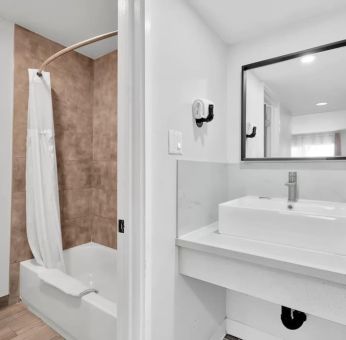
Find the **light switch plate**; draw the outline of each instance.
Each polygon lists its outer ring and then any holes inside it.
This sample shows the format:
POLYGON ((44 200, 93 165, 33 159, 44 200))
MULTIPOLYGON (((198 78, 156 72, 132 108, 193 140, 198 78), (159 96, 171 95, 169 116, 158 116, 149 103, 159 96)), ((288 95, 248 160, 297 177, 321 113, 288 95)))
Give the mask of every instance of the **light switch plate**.
POLYGON ((169 130, 169 138, 168 142, 169 146, 169 154, 182 154, 182 132, 180 131, 173 130, 169 130))

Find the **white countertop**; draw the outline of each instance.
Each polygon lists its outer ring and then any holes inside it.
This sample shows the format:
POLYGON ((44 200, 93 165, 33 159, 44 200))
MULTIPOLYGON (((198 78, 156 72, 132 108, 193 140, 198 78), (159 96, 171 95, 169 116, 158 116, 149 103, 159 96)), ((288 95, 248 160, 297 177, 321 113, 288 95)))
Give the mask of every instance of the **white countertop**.
POLYGON ((289 246, 258 241, 218 233, 218 229, 217 222, 176 239, 177 246, 196 250, 207 253, 225 257, 234 258, 264 266, 292 272, 346 285, 346 256, 323 252, 314 251, 307 249, 293 247, 289 246))

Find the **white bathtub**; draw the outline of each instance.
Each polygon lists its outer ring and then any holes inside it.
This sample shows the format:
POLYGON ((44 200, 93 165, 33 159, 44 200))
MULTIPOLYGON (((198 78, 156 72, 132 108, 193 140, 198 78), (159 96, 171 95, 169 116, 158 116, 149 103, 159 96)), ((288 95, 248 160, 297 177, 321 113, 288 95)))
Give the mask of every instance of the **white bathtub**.
POLYGON ((72 297, 49 285, 44 283, 39 279, 38 274, 42 267, 38 266, 34 260, 23 261, 20 265, 20 292, 22 300, 32 312, 36 314, 66 339, 71 340, 116 340, 117 318, 116 295, 117 291, 116 268, 116 250, 94 243, 89 243, 63 251, 67 273, 87 285, 98 290, 98 294, 91 293, 80 298, 72 297))

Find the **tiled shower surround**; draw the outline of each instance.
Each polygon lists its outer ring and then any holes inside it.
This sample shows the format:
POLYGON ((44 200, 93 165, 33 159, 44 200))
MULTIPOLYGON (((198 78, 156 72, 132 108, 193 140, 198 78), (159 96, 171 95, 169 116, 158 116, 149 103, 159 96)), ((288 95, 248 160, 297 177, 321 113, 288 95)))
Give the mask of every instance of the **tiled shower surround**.
POLYGON ((94 61, 93 65, 94 69, 93 76, 93 143, 93 177, 92 212, 93 213, 92 228, 92 240, 99 243, 112 247, 116 247, 116 232, 115 228, 116 222, 116 200, 117 138, 117 117, 116 113, 117 103, 117 97, 113 94, 117 93, 117 80, 116 76, 117 70, 117 53, 111 53, 94 61))
MULTIPOLYGON (((113 52, 96 60, 91 59, 76 52, 72 52, 57 60, 46 68, 51 75, 58 169, 63 245, 65 249, 88 242, 93 241, 112 247, 116 247, 116 155, 117 143, 116 139, 117 127, 117 53, 113 52)), ((48 57, 64 47, 21 27, 15 26, 14 110, 13 136, 13 174, 10 277, 10 303, 18 301, 18 290, 19 262, 32 257, 27 241, 26 230, 25 199, 25 164, 28 88, 27 68, 37 68, 48 57)))

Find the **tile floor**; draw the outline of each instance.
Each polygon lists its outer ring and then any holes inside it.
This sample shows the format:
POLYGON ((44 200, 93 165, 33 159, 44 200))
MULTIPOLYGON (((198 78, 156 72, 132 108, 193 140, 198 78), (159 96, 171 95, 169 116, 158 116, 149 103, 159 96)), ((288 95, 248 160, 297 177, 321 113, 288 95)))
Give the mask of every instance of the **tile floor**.
POLYGON ((22 304, 18 303, 4 308, 0 308, 0 340, 62 340, 64 339, 49 327, 40 319, 34 315, 22 304))

